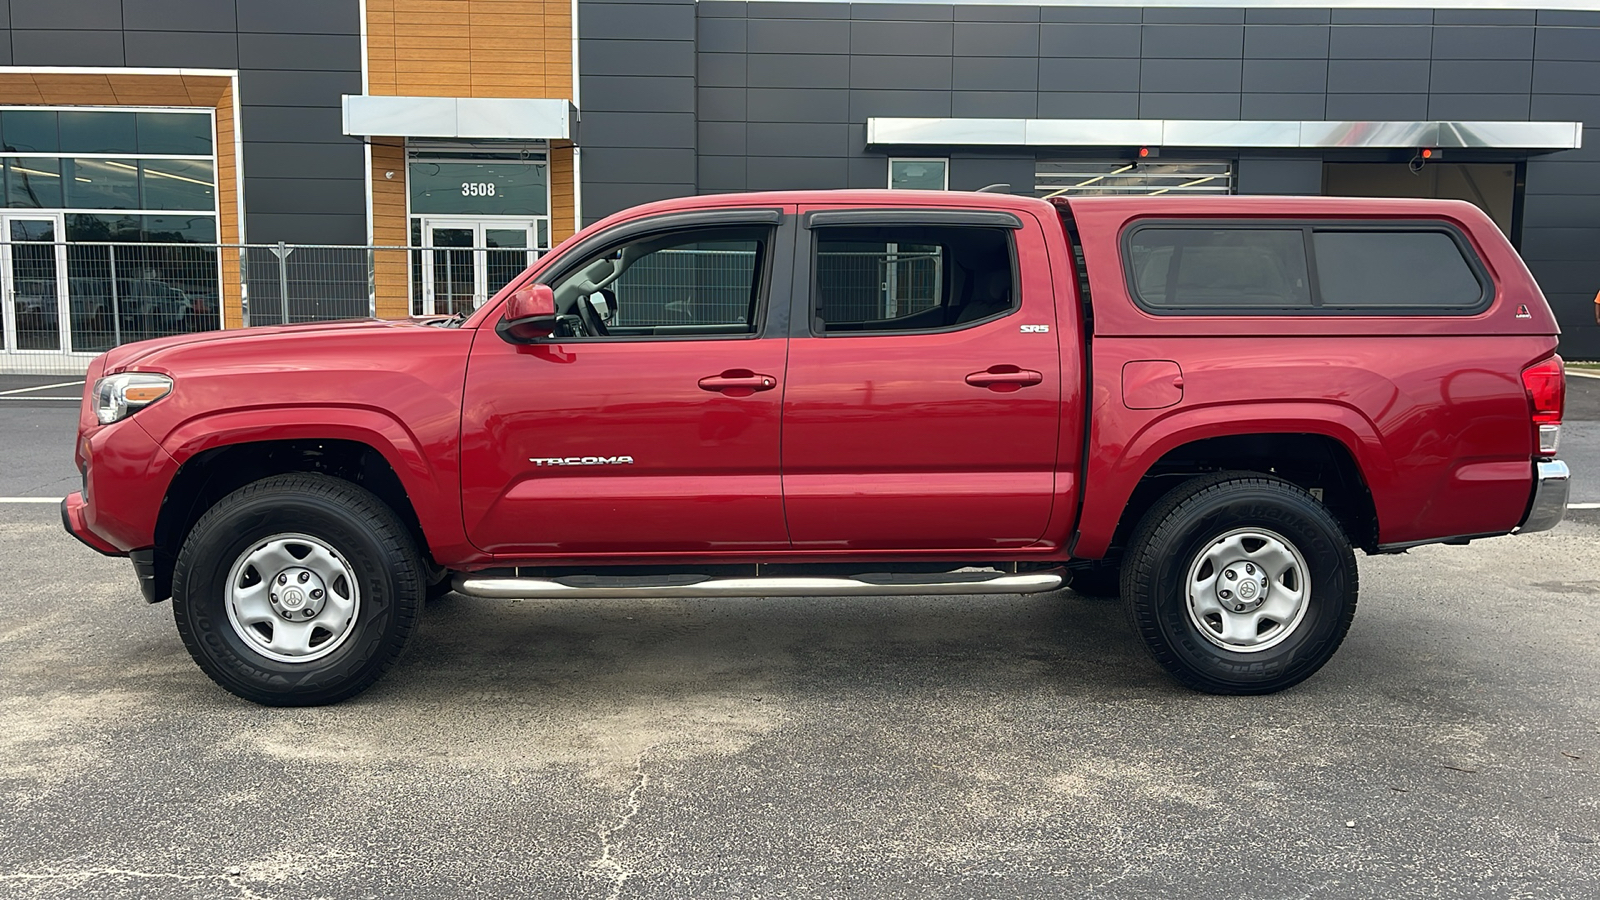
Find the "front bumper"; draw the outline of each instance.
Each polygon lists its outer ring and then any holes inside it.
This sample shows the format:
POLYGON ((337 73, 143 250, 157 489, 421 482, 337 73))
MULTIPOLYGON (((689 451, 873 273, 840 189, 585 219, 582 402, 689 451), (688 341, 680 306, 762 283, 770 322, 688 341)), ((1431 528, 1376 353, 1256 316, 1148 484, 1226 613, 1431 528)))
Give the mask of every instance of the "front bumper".
POLYGON ((63 526, 68 533, 90 548, 109 556, 126 556, 127 554, 89 529, 85 514, 87 503, 82 492, 73 492, 62 500, 60 507, 63 526))
POLYGON ((1571 479, 1569 467, 1561 459, 1535 462, 1535 484, 1529 509, 1517 530, 1518 534, 1551 530, 1563 520, 1566 511, 1570 492, 1571 479))

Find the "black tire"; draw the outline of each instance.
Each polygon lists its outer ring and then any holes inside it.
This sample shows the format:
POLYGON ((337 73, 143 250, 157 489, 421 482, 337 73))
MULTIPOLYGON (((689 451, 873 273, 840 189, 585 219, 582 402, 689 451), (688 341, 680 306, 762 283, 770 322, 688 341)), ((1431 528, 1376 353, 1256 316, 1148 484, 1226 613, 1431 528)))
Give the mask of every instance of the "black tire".
POLYGON ((1067 567, 1070 575, 1068 586, 1074 593, 1087 598, 1102 599, 1117 599, 1121 594, 1121 560, 1086 560, 1069 562, 1067 567))
POLYGON ((1283 690, 1311 676, 1329 660, 1348 632, 1357 603, 1358 577, 1353 551, 1339 523, 1307 491, 1279 479, 1252 473, 1231 472, 1192 478, 1165 496, 1142 518, 1123 562, 1122 587, 1132 625, 1156 662, 1186 686, 1208 693, 1238 695, 1263 694, 1283 690), (1189 592, 1192 572, 1198 584, 1211 583, 1216 587, 1189 592), (1220 607, 1239 603, 1240 614, 1220 607), (1249 600, 1241 589, 1249 581, 1249 600), (1228 600, 1218 599, 1232 586, 1228 600), (1270 590, 1260 585, 1276 580, 1270 590))
MULTIPOLYGON (((400 657, 417 626, 426 585, 425 567, 403 524, 383 502, 358 485, 320 474, 285 474, 250 483, 223 498, 203 515, 186 538, 175 565, 172 599, 177 629, 195 661, 218 685, 245 699, 271 706, 311 706, 341 701, 368 688, 400 657), (297 608, 281 608, 278 593, 272 593, 271 610, 276 618, 303 612, 311 622, 282 624, 274 617, 249 625, 242 606, 230 606, 230 578, 240 585, 234 596, 261 585, 294 584, 259 572, 251 562, 272 547, 293 556, 302 549, 306 560, 333 560, 335 577, 323 580, 312 571, 309 585, 326 584, 327 591, 305 589, 304 596, 326 595, 316 608, 298 592, 281 602, 297 608), (273 658, 267 644, 279 627, 291 629, 305 626, 305 660, 273 658), (345 617, 339 608, 329 613, 339 634, 312 645, 323 619, 321 612, 335 603, 345 603, 352 611, 345 617)), ((313 570, 322 563, 305 562, 313 570)))

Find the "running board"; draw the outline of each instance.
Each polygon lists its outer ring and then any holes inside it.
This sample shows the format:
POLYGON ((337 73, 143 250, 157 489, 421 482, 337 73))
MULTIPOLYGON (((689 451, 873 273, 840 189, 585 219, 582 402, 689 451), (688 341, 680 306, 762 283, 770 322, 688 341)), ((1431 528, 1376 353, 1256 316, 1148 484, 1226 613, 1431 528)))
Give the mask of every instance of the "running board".
POLYGON ((979 572, 920 574, 869 573, 850 577, 777 577, 713 578, 695 575, 636 576, 567 576, 551 578, 490 577, 459 575, 453 581, 454 589, 463 595, 491 599, 556 599, 760 597, 882 596, 976 594, 1027 594, 1057 590, 1066 583, 1059 569, 1021 574, 979 572))

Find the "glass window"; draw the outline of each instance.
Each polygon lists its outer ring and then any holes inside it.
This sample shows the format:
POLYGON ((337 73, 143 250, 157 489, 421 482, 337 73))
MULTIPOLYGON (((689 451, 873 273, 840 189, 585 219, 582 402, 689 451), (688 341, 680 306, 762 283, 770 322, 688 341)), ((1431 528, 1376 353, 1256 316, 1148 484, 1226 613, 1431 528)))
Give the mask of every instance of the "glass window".
POLYGON ((504 161, 486 162, 447 162, 413 161, 408 170, 412 213, 437 214, 503 216, 539 216, 548 213, 548 166, 542 162, 504 161))
POLYGON ((771 230, 747 227, 695 231, 648 238, 596 256, 566 275, 555 286, 560 335, 571 337, 611 336, 616 337, 746 335, 756 331, 764 252, 771 230))
POLYGON ((1204 309, 1289 310, 1311 308, 1311 295, 1302 229, 1200 228, 1170 228, 1152 227, 1137 229, 1129 240, 1127 261, 1141 305, 1158 310, 1204 309))
POLYGON ((816 229, 815 288, 815 330, 824 333, 932 331, 966 326, 1006 314, 1018 307, 1013 258, 1007 233, 996 229, 950 226, 841 226, 816 229))
POLYGON ((27 208, 60 208, 62 204, 62 186, 59 160, 48 158, 23 158, 5 160, 7 206, 27 208))
POLYGON ((947 161, 943 159, 890 159, 889 164, 889 189, 947 190, 947 161))
POLYGON ((103 242, 216 243, 216 218, 212 216, 144 216, 129 214, 90 214, 80 213, 66 215, 67 240, 75 242, 103 242))
POLYGON ((58 113, 53 111, 31 110, 6 110, 0 113, 0 137, 7 152, 55 152, 59 150, 58 124, 58 113))
POLYGON ((137 146, 141 154, 209 155, 212 151, 211 116, 207 114, 142 112, 136 114, 137 146))
POLYGON ((180 209, 185 210, 210 210, 215 208, 215 194, 212 165, 209 161, 189 160, 145 160, 140 163, 143 195, 143 208, 154 210, 180 209))
POLYGON ((63 160, 66 179, 66 206, 70 208, 111 209, 140 209, 138 190, 138 165, 135 161, 67 158, 63 160))
POLYGON ((97 111, 64 111, 59 113, 60 150, 64 153, 133 153, 137 151, 137 144, 134 113, 97 111))
POLYGON ((1461 309, 1476 307, 1484 298, 1484 290, 1455 240, 1446 232, 1389 230, 1374 231, 1318 230, 1313 235, 1322 305, 1336 307, 1448 308, 1461 309))

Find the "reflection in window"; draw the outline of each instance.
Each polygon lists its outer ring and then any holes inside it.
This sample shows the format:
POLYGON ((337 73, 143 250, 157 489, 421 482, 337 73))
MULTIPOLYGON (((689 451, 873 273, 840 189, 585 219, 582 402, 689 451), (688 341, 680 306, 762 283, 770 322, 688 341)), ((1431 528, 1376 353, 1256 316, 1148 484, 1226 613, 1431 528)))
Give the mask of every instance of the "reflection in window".
POLYGON ((140 207, 138 192, 138 167, 136 162, 120 160, 80 159, 64 159, 64 168, 70 177, 66 180, 67 196, 66 205, 70 208, 115 209, 136 209, 140 207))
POLYGON ((140 163, 142 174, 143 208, 155 210, 211 210, 216 205, 212 168, 210 161, 184 160, 146 160, 140 163))
POLYGON ((58 160, 51 158, 6 159, 6 206, 17 208, 58 208, 62 206, 62 186, 58 160))

